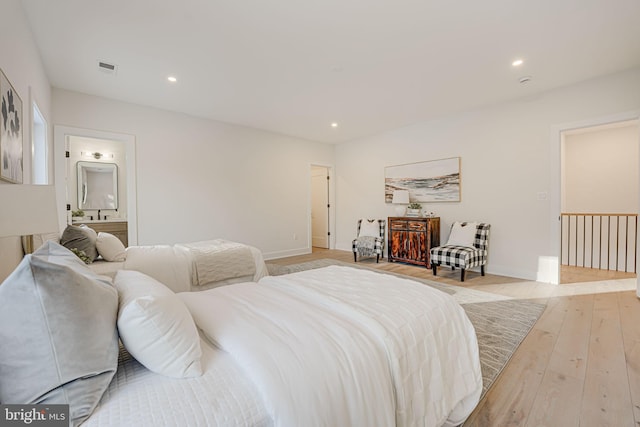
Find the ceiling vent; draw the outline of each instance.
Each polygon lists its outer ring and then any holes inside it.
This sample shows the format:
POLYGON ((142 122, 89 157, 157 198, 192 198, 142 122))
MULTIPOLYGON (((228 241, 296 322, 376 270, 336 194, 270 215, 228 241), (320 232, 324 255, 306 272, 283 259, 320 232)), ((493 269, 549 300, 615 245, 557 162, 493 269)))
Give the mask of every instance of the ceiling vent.
POLYGON ((110 74, 116 74, 117 70, 117 65, 113 64, 103 61, 98 61, 98 66, 99 70, 105 73, 110 74))

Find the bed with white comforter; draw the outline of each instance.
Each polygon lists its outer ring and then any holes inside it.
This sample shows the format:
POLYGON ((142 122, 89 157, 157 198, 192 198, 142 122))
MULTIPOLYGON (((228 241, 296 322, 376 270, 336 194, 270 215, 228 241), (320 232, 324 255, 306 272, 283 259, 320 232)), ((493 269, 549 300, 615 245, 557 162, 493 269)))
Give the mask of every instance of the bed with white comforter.
POLYGON ((117 271, 122 269, 142 272, 160 281, 175 292, 194 291, 201 291, 220 286, 249 281, 257 281, 268 274, 264 259, 260 250, 252 246, 221 239, 215 239, 190 243, 169 245, 153 245, 131 246, 126 249, 126 259, 122 262, 110 262, 98 261, 90 264, 90 268, 98 274, 114 277, 117 271))
POLYGON ((268 276, 255 283, 241 283, 195 293, 179 293, 207 342, 203 341, 203 376, 195 378, 174 379, 151 373, 134 360, 122 361, 108 390, 86 425, 91 426, 121 425, 296 426, 424 426, 457 425, 469 415, 477 403, 482 389, 479 355, 475 332, 463 309, 448 295, 419 283, 389 275, 346 267, 333 266, 282 276, 268 276))

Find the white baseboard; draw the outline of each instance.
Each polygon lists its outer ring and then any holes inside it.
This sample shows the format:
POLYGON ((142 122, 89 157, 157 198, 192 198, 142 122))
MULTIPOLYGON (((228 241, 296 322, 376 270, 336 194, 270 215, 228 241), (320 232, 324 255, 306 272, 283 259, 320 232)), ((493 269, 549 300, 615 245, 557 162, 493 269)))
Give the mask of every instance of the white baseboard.
POLYGON ((297 248, 299 249, 294 249, 283 251, 279 251, 273 252, 263 253, 263 258, 266 260, 284 258, 294 256, 310 254, 313 251, 309 248, 297 248))

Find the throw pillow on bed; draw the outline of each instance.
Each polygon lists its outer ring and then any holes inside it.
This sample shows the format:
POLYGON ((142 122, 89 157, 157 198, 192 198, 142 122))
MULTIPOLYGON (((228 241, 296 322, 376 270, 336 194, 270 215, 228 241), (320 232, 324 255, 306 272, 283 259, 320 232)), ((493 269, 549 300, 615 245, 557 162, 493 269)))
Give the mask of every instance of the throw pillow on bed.
POLYGON ((55 242, 48 241, 31 255, 25 256, 20 264, 0 286, 0 401, 4 404, 70 404, 70 425, 76 426, 90 416, 107 388, 117 369, 118 353, 118 337, 116 327, 118 304, 117 292, 109 282, 89 269, 76 255, 55 242))
POLYGON ((74 226, 76 225, 68 225, 64 231, 60 239, 60 244, 71 250, 75 248, 79 251, 83 251, 92 262, 98 257, 98 252, 96 248, 97 232, 86 225, 74 226))
POLYGON ((163 284, 141 272, 129 270, 119 270, 115 276, 114 283, 119 293, 118 328, 122 342, 129 353, 139 362, 151 371, 167 376, 177 378, 196 377, 202 375, 200 338, 192 317, 186 306, 178 296, 163 284))
POLYGON ((126 249, 123 243, 115 235, 104 232, 99 232, 96 241, 96 248, 100 256, 107 261, 112 262, 121 262, 126 260, 126 249))

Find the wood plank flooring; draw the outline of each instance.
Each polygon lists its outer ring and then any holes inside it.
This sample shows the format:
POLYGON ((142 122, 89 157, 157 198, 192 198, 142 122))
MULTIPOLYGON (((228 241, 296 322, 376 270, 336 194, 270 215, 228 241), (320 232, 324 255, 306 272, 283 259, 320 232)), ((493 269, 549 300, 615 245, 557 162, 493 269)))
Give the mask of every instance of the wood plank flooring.
MULTIPOLYGON (((552 285, 488 274, 483 277, 478 273, 468 272, 464 283, 459 282, 459 271, 452 272, 445 268, 439 269, 436 278, 429 269, 398 263, 389 263, 382 259, 377 265, 374 258, 358 261, 370 267, 516 298, 529 299, 546 304, 546 309, 492 387, 465 423, 465 427, 488 427, 519 426, 640 427, 640 302, 635 293, 635 276, 618 279, 607 276, 598 281, 587 281, 558 285, 552 285)), ((336 259, 345 262, 353 262, 352 252, 334 250, 314 249, 312 254, 267 261, 284 265, 326 258, 336 259)))
POLYGON ((635 278, 636 274, 632 272, 609 270, 562 265, 560 269, 560 283, 565 284, 581 282, 600 281, 622 279, 631 278, 635 278))

